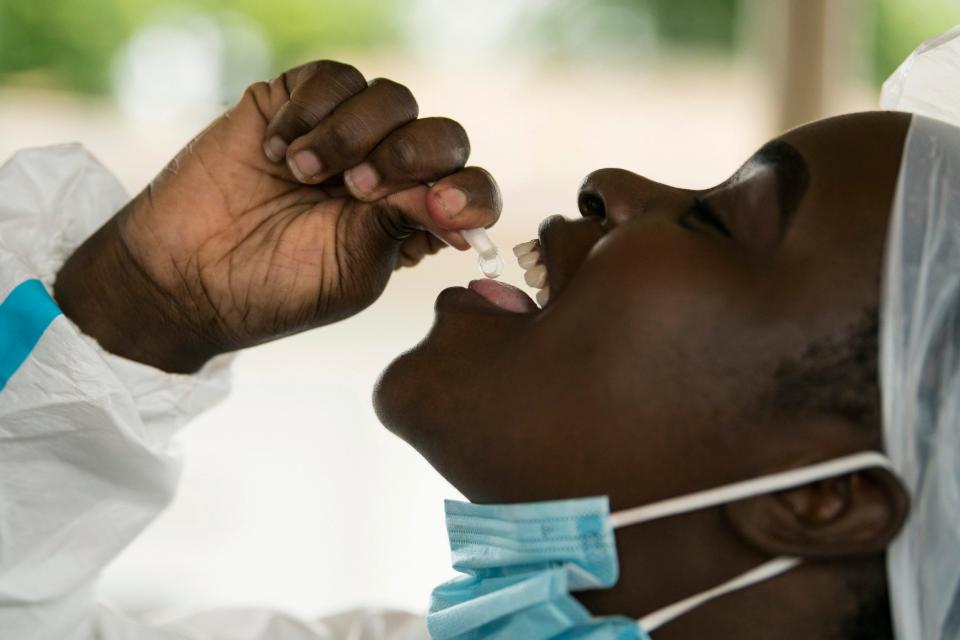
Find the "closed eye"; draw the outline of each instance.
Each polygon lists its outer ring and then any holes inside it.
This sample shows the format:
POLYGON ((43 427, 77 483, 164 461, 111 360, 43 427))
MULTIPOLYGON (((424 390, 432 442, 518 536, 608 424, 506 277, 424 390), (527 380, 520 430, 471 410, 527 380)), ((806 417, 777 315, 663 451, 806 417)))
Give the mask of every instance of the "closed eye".
POLYGON ((698 227, 707 226, 727 237, 732 237, 732 235, 726 226, 703 199, 697 197, 688 211, 684 214, 680 220, 680 224, 685 227, 694 230, 698 227))

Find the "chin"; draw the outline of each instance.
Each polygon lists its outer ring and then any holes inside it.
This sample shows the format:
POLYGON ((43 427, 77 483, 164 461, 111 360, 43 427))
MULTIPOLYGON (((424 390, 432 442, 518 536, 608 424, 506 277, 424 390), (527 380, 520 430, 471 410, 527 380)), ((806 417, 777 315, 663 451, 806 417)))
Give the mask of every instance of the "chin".
POLYGON ((463 423, 464 414, 483 408, 476 406, 477 397, 491 397, 497 391, 491 388, 491 380, 498 380, 514 354, 510 353, 505 363, 501 352, 504 336, 515 336, 518 321, 525 321, 526 315, 494 309, 477 295, 463 288, 454 288, 444 292, 438 300, 438 314, 430 330, 418 344, 393 360, 380 375, 373 392, 373 405, 378 418, 383 425, 419 450, 430 447, 448 431, 450 423, 463 423))
POLYGON ((389 430, 409 442, 414 425, 422 423, 424 416, 419 415, 422 411, 424 387, 422 358, 420 352, 423 345, 418 345, 394 359, 381 373, 374 387, 373 394, 373 406, 379 421, 389 430))
POLYGON ((406 352, 392 360, 380 374, 374 386, 372 399, 375 412, 379 420, 384 426, 393 431, 393 426, 396 422, 395 416, 403 413, 401 398, 403 394, 403 371, 410 352, 406 352))

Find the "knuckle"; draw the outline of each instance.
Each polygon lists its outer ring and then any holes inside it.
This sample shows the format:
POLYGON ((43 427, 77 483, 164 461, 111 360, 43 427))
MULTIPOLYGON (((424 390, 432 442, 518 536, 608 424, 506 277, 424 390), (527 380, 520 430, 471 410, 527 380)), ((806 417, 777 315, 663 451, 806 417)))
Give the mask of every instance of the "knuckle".
POLYGON ((325 143, 331 146, 338 155, 350 157, 356 156, 360 151, 363 129, 359 122, 348 120, 338 120, 331 123, 324 137, 325 143))
POLYGON ((392 80, 384 78, 376 78, 371 83, 371 87, 375 86, 384 93, 389 104, 400 107, 403 110, 415 116, 418 111, 418 105, 415 97, 411 90, 406 86, 392 80))
POLYGON ((259 81, 248 86, 244 91, 241 101, 243 103, 252 103, 264 119, 267 120, 269 126, 272 119, 268 116, 271 109, 271 105, 272 89, 270 84, 263 81, 259 81))
POLYGON ((281 73, 271 81, 271 86, 283 89, 288 96, 300 85, 304 83, 310 77, 314 70, 314 63, 308 63, 287 70, 281 73))
POLYGON ((494 178, 487 170, 480 167, 470 167, 464 170, 472 174, 472 180, 477 186, 477 191, 484 194, 483 198, 485 199, 491 209, 498 215, 502 208, 502 197, 498 186, 494 178))
POLYGON ((271 91, 269 83, 265 81, 258 81, 249 85, 244 92, 244 98, 251 98, 258 102, 267 100, 271 91))
POLYGON ((314 104, 300 96, 296 95, 291 97, 286 110, 286 116, 291 120, 293 125, 299 128, 312 128, 319 122, 322 116, 317 110, 314 104))
POLYGON ((450 149, 456 162, 461 166, 465 165, 471 151, 470 146, 469 138, 464 128, 457 122, 448 118, 439 118, 438 121, 442 134, 449 142, 450 149))
POLYGON ((390 165, 399 173, 404 174, 419 173, 422 168, 422 159, 413 140, 409 136, 403 135, 399 135, 392 140, 387 150, 390 165))
POLYGON ((363 75, 354 67, 348 64, 330 60, 324 60, 316 62, 316 76, 324 80, 335 84, 351 93, 354 93, 366 87, 366 81, 363 75))
POLYGON ((496 183, 492 175, 485 168, 474 166, 466 167, 465 171, 469 172, 478 183, 486 183, 481 185, 486 188, 496 189, 497 187, 496 183))

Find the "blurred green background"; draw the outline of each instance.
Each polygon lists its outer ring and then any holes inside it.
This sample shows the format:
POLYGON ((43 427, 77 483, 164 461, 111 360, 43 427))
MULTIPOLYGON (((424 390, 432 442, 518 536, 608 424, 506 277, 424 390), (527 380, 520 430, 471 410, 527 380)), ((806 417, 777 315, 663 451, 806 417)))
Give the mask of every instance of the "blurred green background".
MULTIPOLYGON (((50 86, 87 94, 105 94, 111 92, 117 58, 136 33, 152 23, 181 20, 200 14, 229 34, 238 24, 260 36, 266 45, 271 72, 327 52, 371 52, 396 49, 418 35, 404 28, 411 3, 398 0, 269 0, 0 0, 0 82, 50 86)), ((564 58, 615 51, 621 56, 696 51, 711 55, 736 55, 744 40, 739 20, 746 0, 557 0, 553 2, 530 2, 518 22, 510 44, 537 47, 548 57, 564 58)), ((870 78, 878 84, 920 40, 957 20, 958 4, 955 0, 868 0, 865 4, 871 50, 868 62, 870 78)), ((225 39, 227 50, 238 43, 225 39)))

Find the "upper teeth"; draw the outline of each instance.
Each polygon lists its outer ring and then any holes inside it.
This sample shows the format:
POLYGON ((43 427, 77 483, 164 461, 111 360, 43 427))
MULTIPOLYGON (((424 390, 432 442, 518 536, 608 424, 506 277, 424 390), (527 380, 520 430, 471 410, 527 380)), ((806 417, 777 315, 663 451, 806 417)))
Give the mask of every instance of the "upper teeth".
POLYGON ((535 239, 515 246, 513 250, 520 266, 525 272, 524 277, 527 284, 532 287, 537 289, 536 300, 541 307, 545 307, 549 299, 549 288, 547 271, 543 261, 541 246, 539 240, 535 239))
POLYGON ((546 284, 547 277, 546 268, 543 264, 536 264, 527 270, 526 271, 524 277, 527 284, 532 287, 540 289, 546 284))

